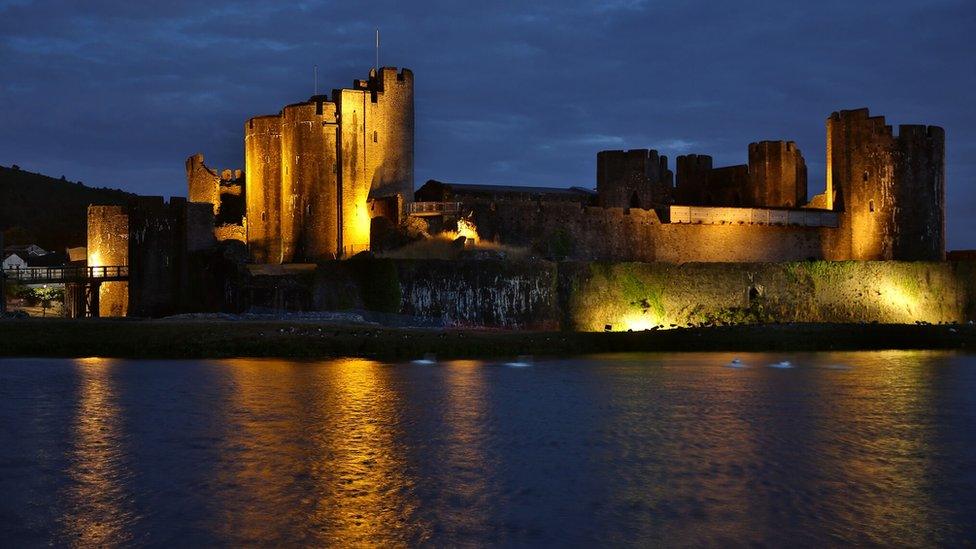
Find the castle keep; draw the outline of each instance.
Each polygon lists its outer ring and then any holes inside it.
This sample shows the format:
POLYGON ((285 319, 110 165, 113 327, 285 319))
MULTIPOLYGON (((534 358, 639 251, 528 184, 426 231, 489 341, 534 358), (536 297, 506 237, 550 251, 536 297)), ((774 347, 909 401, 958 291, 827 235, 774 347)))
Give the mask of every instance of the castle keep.
POLYGON ((131 265, 129 282, 102 287, 101 314, 151 314, 186 309, 187 287, 201 297, 215 287, 226 296, 234 295, 246 262, 257 265, 307 263, 346 258, 363 251, 391 252, 417 239, 452 233, 458 224, 476 227, 479 240, 526 249, 532 256, 551 260, 686 263, 779 262, 812 260, 887 260, 942 261, 945 256, 945 135, 941 127, 902 125, 897 131, 865 109, 834 112, 827 120, 826 189, 811 198, 805 158, 793 140, 767 140, 748 144, 745 164, 717 167, 706 153, 677 156, 673 171, 666 156, 652 149, 598 152, 595 189, 460 184, 430 180, 414 193, 414 133, 413 72, 383 67, 349 87, 284 107, 278 114, 250 118, 244 125, 245 170, 215 170, 205 166, 202 155, 191 156, 186 162, 189 202, 148 199, 128 207, 92 208, 89 213, 89 262, 131 265), (195 282, 186 265, 206 265, 206 280, 195 282))
POLYGON ((326 95, 313 96, 308 101, 286 106, 276 115, 254 117, 246 122, 244 135, 245 149, 247 243, 252 260, 259 263, 289 263, 347 256, 368 249, 371 219, 378 215, 390 216, 396 224, 413 196, 413 158, 414 142, 413 74, 410 70, 385 67, 371 72, 368 80, 357 80, 352 89, 333 90, 331 101, 326 95))

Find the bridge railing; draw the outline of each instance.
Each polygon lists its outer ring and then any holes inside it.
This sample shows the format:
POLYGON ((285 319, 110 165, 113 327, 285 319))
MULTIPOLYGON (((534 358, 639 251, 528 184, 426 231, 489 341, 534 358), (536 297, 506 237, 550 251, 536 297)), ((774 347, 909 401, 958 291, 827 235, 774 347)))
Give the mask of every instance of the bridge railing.
POLYGON ((418 216, 433 216, 449 214, 458 214, 461 210, 462 204, 459 202, 413 202, 409 204, 409 215, 418 216))
POLYGON ((24 283, 49 283, 103 280, 120 280, 128 278, 129 274, 128 266, 58 266, 54 267, 32 267, 3 269, 4 278, 24 283))

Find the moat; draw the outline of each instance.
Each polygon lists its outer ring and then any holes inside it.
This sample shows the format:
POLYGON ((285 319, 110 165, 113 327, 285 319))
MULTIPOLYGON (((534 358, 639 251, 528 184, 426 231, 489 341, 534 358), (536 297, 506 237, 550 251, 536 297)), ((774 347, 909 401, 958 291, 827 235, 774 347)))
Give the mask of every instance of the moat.
POLYGON ((957 544, 976 537, 976 433, 976 356, 949 352, 877 351, 837 353, 707 353, 611 355, 528 361, 442 361, 431 364, 344 359, 310 362, 264 359, 196 361, 0 358, 0 527, 9 545, 392 545, 426 543, 437 545, 694 545, 957 544))

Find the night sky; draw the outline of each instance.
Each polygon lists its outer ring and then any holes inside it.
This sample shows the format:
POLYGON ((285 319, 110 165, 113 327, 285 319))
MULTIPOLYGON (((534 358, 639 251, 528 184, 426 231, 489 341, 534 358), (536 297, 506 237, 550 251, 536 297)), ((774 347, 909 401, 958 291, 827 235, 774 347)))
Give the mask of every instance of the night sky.
POLYGON ((243 122, 252 115, 276 113, 283 105, 307 99, 313 92, 313 65, 319 65, 319 90, 349 86, 354 78, 365 78, 374 61, 374 27, 382 31, 381 65, 410 67, 416 78, 416 185, 434 177, 446 181, 557 186, 595 186, 595 155, 602 149, 655 148, 668 155, 672 169, 678 153, 713 154, 716 166, 747 162, 747 143, 763 139, 797 140, 810 169, 810 195, 823 192, 825 119, 834 110, 867 107, 894 124, 925 123, 947 128, 949 248, 976 248, 976 115, 972 106, 976 83, 976 1, 910 1, 726 2, 614 0, 588 3, 553 0, 525 2, 218 2, 141 2, 0 0, 0 163, 92 185, 118 187, 143 194, 185 195, 184 159, 201 151, 212 168, 243 167, 243 122))

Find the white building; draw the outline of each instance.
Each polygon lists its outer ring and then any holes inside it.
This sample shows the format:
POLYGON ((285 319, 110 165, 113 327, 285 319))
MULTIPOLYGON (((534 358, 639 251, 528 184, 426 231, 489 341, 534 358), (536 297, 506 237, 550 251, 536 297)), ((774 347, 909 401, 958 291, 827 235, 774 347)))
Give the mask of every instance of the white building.
POLYGON ((18 253, 12 252, 4 253, 4 258, 2 264, 2 269, 7 270, 20 268, 22 269, 27 267, 27 263, 25 259, 21 257, 18 253))

